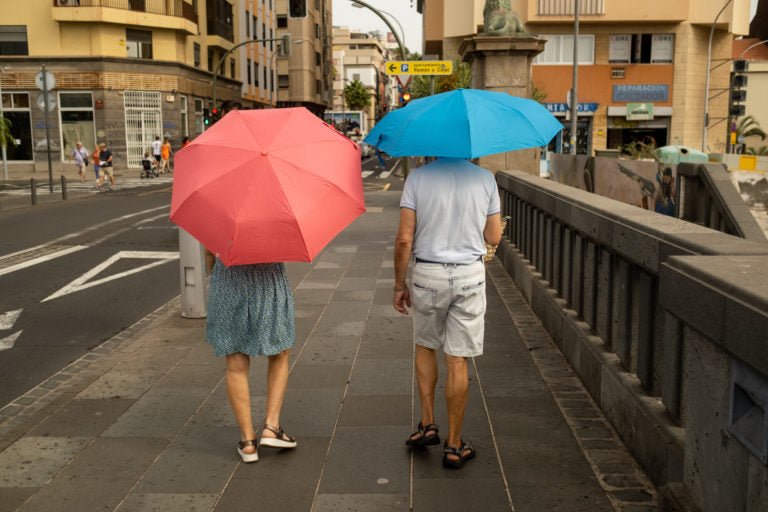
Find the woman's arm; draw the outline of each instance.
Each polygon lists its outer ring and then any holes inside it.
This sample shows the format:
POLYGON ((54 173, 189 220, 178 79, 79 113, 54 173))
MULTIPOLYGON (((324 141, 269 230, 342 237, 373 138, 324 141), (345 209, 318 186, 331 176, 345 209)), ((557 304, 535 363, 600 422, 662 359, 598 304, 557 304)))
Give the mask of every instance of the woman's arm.
POLYGON ((207 271, 209 274, 211 273, 215 263, 215 257, 213 253, 206 248, 205 251, 205 263, 207 271))

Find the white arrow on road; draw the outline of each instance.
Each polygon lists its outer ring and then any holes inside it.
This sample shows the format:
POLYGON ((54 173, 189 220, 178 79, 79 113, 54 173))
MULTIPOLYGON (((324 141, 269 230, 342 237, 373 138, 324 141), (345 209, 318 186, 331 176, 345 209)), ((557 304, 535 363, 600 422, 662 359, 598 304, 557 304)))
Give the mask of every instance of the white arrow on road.
POLYGON ((164 264, 165 263, 179 258, 179 252, 137 251, 120 251, 78 278, 51 295, 40 301, 45 302, 68 294, 95 286, 164 264), (89 280, 120 259, 153 259, 157 261, 103 278, 92 281, 89 280))
MULTIPOLYGON (((24 309, 17 309, 0 314, 0 330, 9 330, 13 328, 13 326, 19 317, 23 310, 24 309)), ((1 339, 0 340, 0 351, 9 349, 13 347, 16 341, 23 331, 19 331, 1 339)))

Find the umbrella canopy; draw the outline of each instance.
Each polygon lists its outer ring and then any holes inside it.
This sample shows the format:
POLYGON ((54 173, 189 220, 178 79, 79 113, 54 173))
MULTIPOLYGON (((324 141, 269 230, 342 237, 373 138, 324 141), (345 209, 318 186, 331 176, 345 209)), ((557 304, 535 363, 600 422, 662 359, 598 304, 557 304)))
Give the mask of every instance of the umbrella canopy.
POLYGON ((564 126, 545 108, 536 101, 512 96, 506 93, 471 89, 459 89, 411 101, 406 107, 388 113, 373 129, 364 141, 394 156, 428 156, 462 158, 471 158, 520 149, 545 146, 564 126))
POLYGON ((187 146, 177 152, 171 206, 171 220, 191 234, 228 266, 252 263, 289 261, 309 261, 346 226, 365 211, 359 147, 304 108, 232 111, 187 146))

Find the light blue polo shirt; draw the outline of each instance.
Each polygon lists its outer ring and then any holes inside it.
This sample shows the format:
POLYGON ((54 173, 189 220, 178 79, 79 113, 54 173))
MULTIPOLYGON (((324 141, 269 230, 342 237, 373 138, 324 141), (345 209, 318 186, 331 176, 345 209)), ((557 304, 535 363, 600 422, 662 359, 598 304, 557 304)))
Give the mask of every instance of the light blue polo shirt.
POLYGON ((400 203, 401 208, 408 208, 416 212, 416 227, 412 252, 419 259, 435 262, 465 264, 477 261, 486 251, 483 233, 488 216, 499 213, 500 203, 498 188, 492 173, 464 159, 441 158, 411 172, 406 180, 400 203))

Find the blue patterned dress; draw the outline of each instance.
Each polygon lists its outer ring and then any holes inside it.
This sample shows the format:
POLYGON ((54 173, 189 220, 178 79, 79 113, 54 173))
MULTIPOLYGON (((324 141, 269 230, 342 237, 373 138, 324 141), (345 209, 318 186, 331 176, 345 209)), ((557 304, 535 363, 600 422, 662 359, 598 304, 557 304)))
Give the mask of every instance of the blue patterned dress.
POLYGON ((295 339, 295 315, 294 302, 283 263, 268 263, 244 265, 227 267, 217 260, 211 274, 206 329, 206 341, 213 345, 215 356, 227 355, 240 352, 251 356, 264 355, 268 356, 277 354, 293 346, 295 339))

